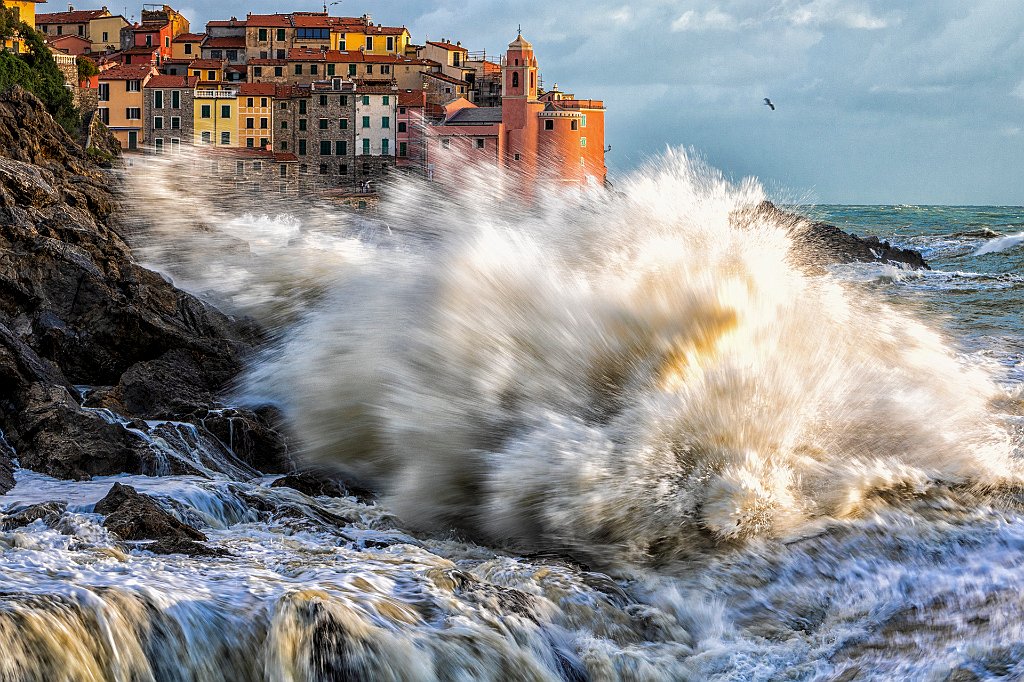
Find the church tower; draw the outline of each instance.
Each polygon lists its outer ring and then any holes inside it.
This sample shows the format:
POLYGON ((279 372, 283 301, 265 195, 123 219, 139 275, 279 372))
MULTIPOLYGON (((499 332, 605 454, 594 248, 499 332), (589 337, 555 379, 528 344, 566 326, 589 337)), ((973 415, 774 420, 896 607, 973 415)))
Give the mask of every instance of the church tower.
POLYGON ((532 45, 520 35, 509 45, 506 55, 506 63, 503 70, 503 97, 524 98, 529 101, 535 101, 537 97, 537 64, 532 45))
POLYGON ((538 114, 546 106, 538 100, 538 67, 532 44, 520 34, 508 46, 502 70, 502 121, 506 138, 504 164, 513 172, 532 178, 536 176, 538 165, 537 147, 539 124, 538 114))

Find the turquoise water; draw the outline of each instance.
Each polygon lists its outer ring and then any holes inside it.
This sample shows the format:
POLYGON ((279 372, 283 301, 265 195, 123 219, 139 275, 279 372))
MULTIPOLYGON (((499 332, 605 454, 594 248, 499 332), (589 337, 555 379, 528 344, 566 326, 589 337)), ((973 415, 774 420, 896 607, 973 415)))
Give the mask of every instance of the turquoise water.
POLYGON ((929 272, 913 273, 855 265, 850 274, 883 292, 899 304, 918 308, 921 315, 946 328, 953 343, 967 351, 989 355, 1004 367, 1008 381, 1024 381, 1024 231, 1024 206, 862 206, 822 205, 799 209, 804 214, 862 236, 873 235, 899 246, 920 250, 933 269, 929 272))

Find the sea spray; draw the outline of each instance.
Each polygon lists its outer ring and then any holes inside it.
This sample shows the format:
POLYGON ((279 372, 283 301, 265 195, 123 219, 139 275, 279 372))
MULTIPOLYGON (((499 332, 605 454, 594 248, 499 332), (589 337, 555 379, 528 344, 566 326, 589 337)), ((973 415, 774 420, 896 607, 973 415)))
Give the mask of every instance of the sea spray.
POLYGON ((278 326, 279 342, 249 373, 244 392, 285 408, 309 458, 341 468, 375 484, 408 526, 462 529, 480 538, 569 553, 599 563, 664 563, 722 543, 760 536, 795 537, 822 519, 856 516, 871 496, 891 489, 919 495, 937 483, 988 486, 1018 477, 1007 434, 990 412, 995 386, 983 370, 965 365, 934 331, 913 317, 806 265, 790 226, 755 208, 765 197, 753 180, 736 185, 681 152, 672 152, 626 179, 615 191, 545 192, 529 204, 507 200, 515 178, 483 177, 468 169, 465 185, 445 194, 410 180, 393 183, 377 231, 370 239, 355 217, 324 210, 281 224, 289 239, 267 238, 275 223, 257 219, 261 243, 240 256, 206 253, 211 239, 245 240, 244 220, 207 221, 199 235, 170 221, 150 242, 150 255, 177 254, 165 267, 174 277, 278 326), (223 267, 195 267, 209 256, 223 267))

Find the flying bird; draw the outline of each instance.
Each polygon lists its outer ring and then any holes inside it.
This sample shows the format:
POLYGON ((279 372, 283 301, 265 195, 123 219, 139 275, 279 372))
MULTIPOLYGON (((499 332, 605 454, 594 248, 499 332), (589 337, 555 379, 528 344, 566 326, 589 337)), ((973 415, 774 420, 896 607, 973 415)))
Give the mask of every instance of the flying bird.
POLYGON ((771 101, 769 98, 764 98, 763 103, 767 106, 773 111, 775 110, 775 106, 771 101))

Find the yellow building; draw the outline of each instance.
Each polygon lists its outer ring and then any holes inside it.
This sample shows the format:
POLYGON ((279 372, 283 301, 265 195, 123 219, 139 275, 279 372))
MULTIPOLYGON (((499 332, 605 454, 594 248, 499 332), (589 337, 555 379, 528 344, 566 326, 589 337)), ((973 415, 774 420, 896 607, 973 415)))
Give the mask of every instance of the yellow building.
POLYGON ((215 84, 199 83, 194 92, 194 145, 213 145, 219 147, 232 147, 239 146, 238 124, 238 104, 239 88, 215 84))
POLYGON ((224 71, 225 63, 221 60, 205 59, 198 59, 188 64, 188 76, 198 76, 203 83, 217 83, 225 80, 224 71))
POLYGON ((157 72, 156 68, 148 64, 142 65, 120 65, 101 72, 98 78, 98 107, 97 112, 102 122, 108 126, 123 148, 130 151, 138 150, 144 142, 143 110, 144 106, 143 88, 157 72))
MULTIPOLYGON (((13 10, 16 16, 19 20, 24 22, 34 29, 36 28, 36 7, 37 1, 44 2, 46 0, 3 0, 3 5, 13 10)), ((23 42, 19 36, 15 36, 10 40, 5 41, 4 48, 20 53, 28 52, 23 42)))
POLYGON ((273 144, 273 124, 275 85, 271 83, 244 83, 239 85, 238 104, 238 129, 239 135, 238 146, 249 148, 262 148, 273 144))
POLYGON ((201 59, 201 44, 206 34, 183 33, 173 39, 171 46, 172 52, 171 58, 175 60, 192 60, 201 59))
POLYGON ((35 19, 37 29, 51 40, 61 36, 77 36, 90 41, 89 52, 98 53, 118 49, 121 44, 121 29, 129 25, 122 15, 112 15, 106 7, 96 10, 78 10, 70 9, 65 12, 37 13, 35 19))
POLYGON ((362 51, 367 54, 403 56, 411 40, 410 32, 404 27, 391 27, 375 25, 371 22, 367 21, 358 23, 342 24, 332 29, 331 40, 332 49, 342 51, 362 51))

